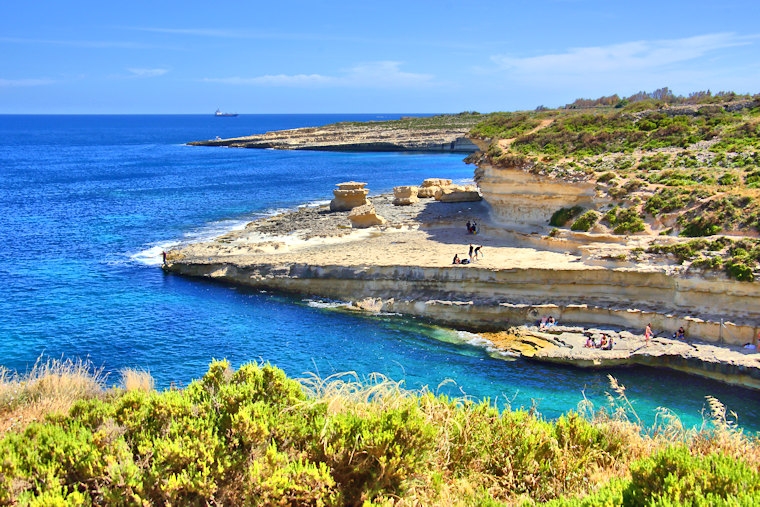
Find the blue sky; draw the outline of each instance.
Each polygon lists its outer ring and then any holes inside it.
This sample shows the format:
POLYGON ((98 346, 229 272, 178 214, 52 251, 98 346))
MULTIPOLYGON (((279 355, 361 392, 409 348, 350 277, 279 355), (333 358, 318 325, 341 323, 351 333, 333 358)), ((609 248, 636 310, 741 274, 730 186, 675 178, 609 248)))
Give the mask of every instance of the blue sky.
POLYGON ((577 99, 615 94, 623 96, 667 86, 678 95, 703 90, 760 94, 760 0, 629 1, 566 0, 500 1, 356 1, 147 1, 28 0, 24 2, 4 2, 0 24, 0 114, 75 113, 212 113, 216 108, 243 113, 437 113, 508 111, 560 106, 577 99))

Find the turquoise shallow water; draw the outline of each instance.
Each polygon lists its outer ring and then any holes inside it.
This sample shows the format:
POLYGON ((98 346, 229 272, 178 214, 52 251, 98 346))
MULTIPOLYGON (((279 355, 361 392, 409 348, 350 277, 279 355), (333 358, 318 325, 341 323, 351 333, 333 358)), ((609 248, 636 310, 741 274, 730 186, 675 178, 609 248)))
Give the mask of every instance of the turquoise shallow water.
POLYGON ((510 360, 492 354, 475 336, 392 315, 371 317, 342 312, 332 304, 252 291, 165 275, 159 268, 160 252, 171 245, 211 236, 277 210, 329 199, 337 181, 364 180, 374 194, 402 184, 417 184, 429 176, 468 181, 474 170, 462 162, 462 156, 382 153, 354 154, 187 147, 185 141, 240 135, 337 121, 383 119, 401 115, 284 115, 219 118, 208 116, 0 116, 0 357, 0 366, 23 372, 40 357, 82 357, 104 368, 114 383, 122 367, 149 369, 160 388, 185 384, 202 375, 213 358, 228 358, 235 366, 248 361, 269 361, 295 377, 353 372, 362 379, 377 371, 412 388, 495 401, 501 406, 534 408, 550 419, 574 408, 585 396, 599 406, 606 406, 607 372, 621 380, 642 419, 651 424, 660 405, 675 411, 687 425, 701 425, 705 394, 716 396, 739 414, 739 421, 750 431, 760 430, 760 394, 671 372, 634 368, 605 371, 589 371, 510 360))

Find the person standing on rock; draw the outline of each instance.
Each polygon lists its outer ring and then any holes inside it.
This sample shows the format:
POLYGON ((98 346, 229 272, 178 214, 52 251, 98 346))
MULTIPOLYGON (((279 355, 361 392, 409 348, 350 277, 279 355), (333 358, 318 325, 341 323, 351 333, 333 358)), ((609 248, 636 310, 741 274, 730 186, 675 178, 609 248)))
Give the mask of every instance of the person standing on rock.
POLYGON ((473 261, 474 247, 471 243, 469 246, 469 258, 471 264, 473 261))
POLYGON ((648 345, 650 340, 653 336, 652 328, 651 327, 651 323, 648 323, 645 329, 645 341, 646 345, 648 345))
POLYGON ((481 251, 482 245, 478 245, 480 246, 475 247, 474 252, 474 256, 476 260, 479 259, 480 256, 482 256, 481 251))
POLYGON ((467 231, 468 235, 470 233, 472 233, 471 224, 472 223, 468 220, 466 224, 467 231))

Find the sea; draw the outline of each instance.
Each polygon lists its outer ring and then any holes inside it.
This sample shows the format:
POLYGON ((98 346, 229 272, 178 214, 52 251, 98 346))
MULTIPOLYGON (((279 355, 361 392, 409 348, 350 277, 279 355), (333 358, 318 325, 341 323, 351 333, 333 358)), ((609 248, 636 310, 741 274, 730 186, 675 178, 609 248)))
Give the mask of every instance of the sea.
POLYGON ((408 114, 243 115, 221 118, 210 115, 0 115, 0 366, 7 374, 28 372, 37 361, 81 359, 104 371, 108 385, 118 385, 124 368, 149 371, 159 389, 184 386, 203 376, 212 360, 227 359, 235 368, 247 362, 272 363, 294 378, 332 377, 367 382, 384 377, 405 387, 473 401, 485 400, 501 408, 531 410, 550 421, 588 401, 597 409, 612 410, 609 374, 622 384, 633 411, 629 416, 651 426, 663 422, 663 407, 688 427, 701 428, 710 417, 705 396, 714 396, 737 414, 739 426, 746 432, 760 431, 760 393, 667 370, 638 367, 592 370, 543 364, 500 354, 478 335, 398 315, 370 315, 344 311, 340 302, 306 298, 235 287, 163 273, 160 252, 190 242, 211 238, 256 219, 300 206, 328 202, 337 182, 366 181, 370 196, 390 191, 394 186, 419 184, 426 178, 449 178, 460 183, 472 182, 474 167, 465 163, 462 154, 308 152, 186 146, 187 141, 231 137, 345 121, 393 120, 408 114))

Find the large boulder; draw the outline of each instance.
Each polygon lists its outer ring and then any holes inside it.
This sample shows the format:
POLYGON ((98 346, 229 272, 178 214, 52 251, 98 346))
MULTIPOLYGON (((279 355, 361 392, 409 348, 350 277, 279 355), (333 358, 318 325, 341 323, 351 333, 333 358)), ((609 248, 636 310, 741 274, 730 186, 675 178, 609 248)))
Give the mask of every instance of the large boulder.
POLYGON ((399 206, 411 205, 419 201, 418 194, 418 186, 399 186, 393 188, 394 196, 393 204, 399 206))
POLYGON ((348 216, 353 228, 366 228, 378 225, 382 225, 386 223, 385 219, 377 215, 374 206, 370 203, 352 209, 348 216))
POLYGON ((482 200, 482 197, 477 187, 473 185, 462 186, 458 185, 449 185, 451 186, 441 188, 436 192, 435 197, 437 201, 450 203, 459 202, 472 202, 482 200))
POLYGON ((346 182, 337 184, 338 189, 334 190, 334 198, 330 203, 330 211, 349 211, 357 207, 362 206, 368 203, 366 196, 370 190, 364 188, 367 183, 357 182, 346 182))
POLYGON ((421 186, 418 191, 418 198, 434 198, 437 191, 439 191, 441 188, 450 186, 452 183, 452 179, 433 178, 429 178, 424 180, 421 186))

